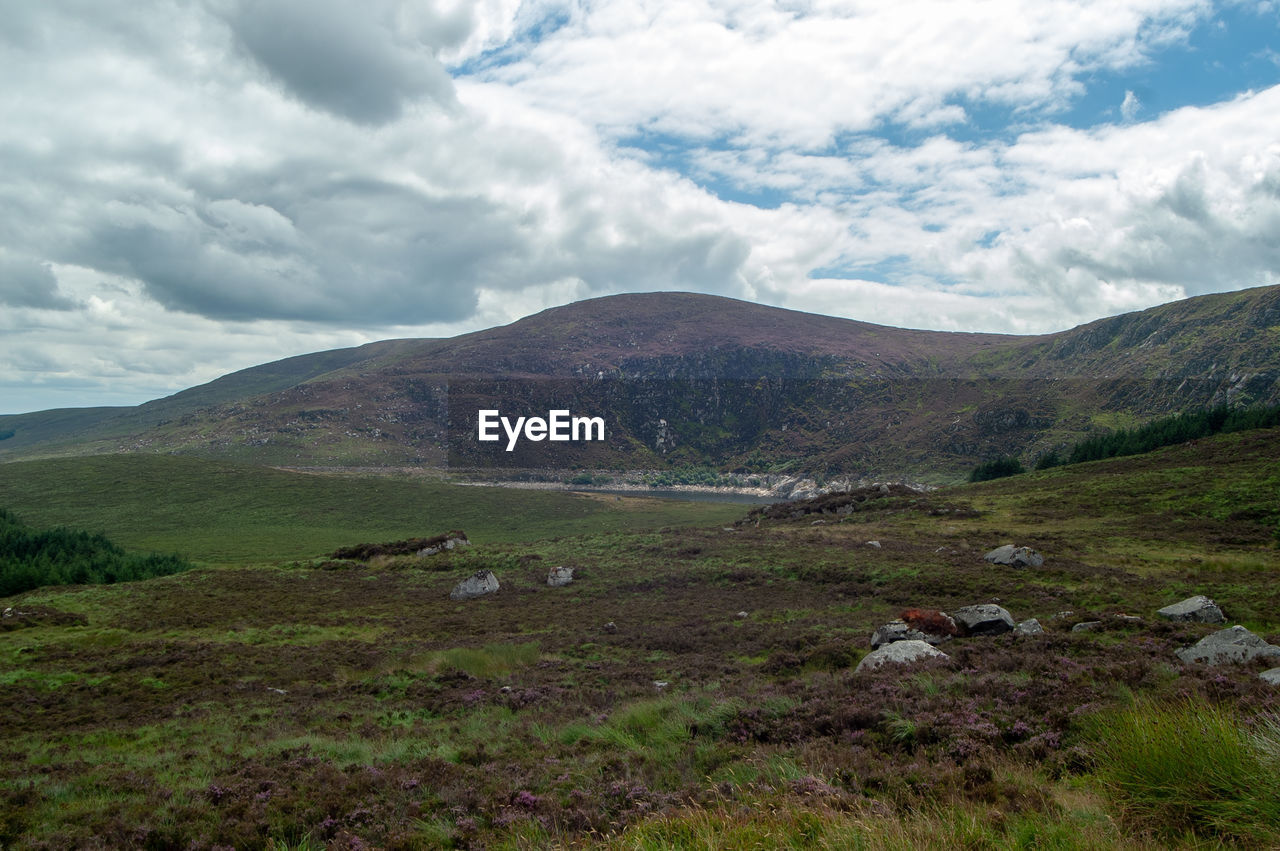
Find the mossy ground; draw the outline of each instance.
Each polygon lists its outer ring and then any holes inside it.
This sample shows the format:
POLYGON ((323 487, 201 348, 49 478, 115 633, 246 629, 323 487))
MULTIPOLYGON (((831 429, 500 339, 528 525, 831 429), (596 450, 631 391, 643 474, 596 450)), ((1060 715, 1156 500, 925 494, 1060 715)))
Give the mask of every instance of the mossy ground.
POLYGON ((511 492, 355 479, 323 480, 323 498, 239 468, 146 468, 130 486, 124 462, 92 458, 99 467, 12 467, 0 493, 17 512, 69 522, 78 504, 115 538, 133 542, 184 539, 202 567, 182 575, 114 586, 43 589, 3 601, 85 616, 0 633, 0 842, 7 847, 548 847, 1153 847, 1268 843, 1278 836, 1192 822, 1162 834, 1104 781, 1096 720, 1133 706, 1200 700, 1247 728, 1280 712, 1280 691, 1257 679, 1261 663, 1221 669, 1180 666, 1172 653, 1213 628, 1157 621, 1154 609, 1196 592, 1213 596, 1235 621, 1280 641, 1280 552, 1274 536, 1280 507, 1276 441, 1261 433, 1233 435, 1154 453, 899 499, 811 526, 811 518, 726 527, 744 508, 595 501, 517 505, 511 492), (1039 617, 1046 636, 952 640, 948 660, 854 675, 872 629, 910 606, 947 609, 997 599, 1018 618, 1039 617), (462 527, 478 544, 440 556, 343 563, 319 557, 336 545, 430 533, 462 527), (1047 556, 1043 569, 992 567, 981 555, 1002 542, 1032 545, 1047 556), (456 580, 490 567, 503 584, 496 596, 458 604, 447 597, 456 580), (163 481, 177 504, 217 491, 218 518, 190 514, 185 539, 179 510, 162 505, 163 481), (548 589, 544 576, 554 564, 578 568, 573 585, 548 589), (115 502, 72 498, 108 476, 115 502), (330 525, 300 520, 326 504, 346 513, 330 525), (457 519, 463 510, 489 520, 492 533, 457 519), (1072 634, 1071 624, 1101 618, 1102 630, 1072 634), (1141 624, 1108 617, 1120 611, 1143 616, 1141 624), (245 540, 222 540, 239 523, 245 540))

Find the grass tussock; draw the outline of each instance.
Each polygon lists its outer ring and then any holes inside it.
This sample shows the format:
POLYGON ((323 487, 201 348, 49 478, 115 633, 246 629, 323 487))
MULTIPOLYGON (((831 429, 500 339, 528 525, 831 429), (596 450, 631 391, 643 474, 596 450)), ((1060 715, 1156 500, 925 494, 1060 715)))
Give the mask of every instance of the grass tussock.
POLYGON ((455 648, 429 653, 415 660, 412 667, 419 671, 433 674, 446 669, 454 669, 476 678, 487 678, 506 675, 517 669, 537 662, 540 657, 539 645, 536 641, 518 644, 500 643, 487 644, 480 648, 455 648))
POLYGON ((1097 778, 1124 818, 1139 828, 1166 839, 1188 837, 1274 846, 1280 842, 1280 725, 1273 716, 1248 725, 1230 708, 1198 699, 1169 704, 1141 698, 1130 707, 1093 718, 1091 728, 1097 743, 1097 778))

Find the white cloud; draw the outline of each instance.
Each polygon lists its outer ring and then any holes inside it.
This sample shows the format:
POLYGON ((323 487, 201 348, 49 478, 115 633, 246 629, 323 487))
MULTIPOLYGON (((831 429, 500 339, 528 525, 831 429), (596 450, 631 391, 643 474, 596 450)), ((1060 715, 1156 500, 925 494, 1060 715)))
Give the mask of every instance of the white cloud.
POLYGON ((1141 101, 1132 90, 1126 90, 1120 109, 1121 114, 1126 121, 1133 121, 1142 106, 1141 101))
POLYGON ((1135 95, 1119 107, 1126 124, 1082 131, 1052 124, 1095 72, 1136 68, 1211 12, 1206 0, 1034 0, 930 2, 485 2, 348 4, 209 0, 194 5, 150 0, 128 6, 11 4, 0 42, 0 283, 0 367, 24 376, 43 404, 58 385, 75 389, 66 403, 141 400, 273 358, 393 336, 446 335, 494 324, 570 300, 623 291, 693 289, 911 327, 1040 332, 1190 294, 1275 280, 1280 270, 1280 165, 1272 115, 1280 114, 1280 87, 1146 120, 1135 95), (990 107, 1013 114, 1021 135, 974 133, 990 107))

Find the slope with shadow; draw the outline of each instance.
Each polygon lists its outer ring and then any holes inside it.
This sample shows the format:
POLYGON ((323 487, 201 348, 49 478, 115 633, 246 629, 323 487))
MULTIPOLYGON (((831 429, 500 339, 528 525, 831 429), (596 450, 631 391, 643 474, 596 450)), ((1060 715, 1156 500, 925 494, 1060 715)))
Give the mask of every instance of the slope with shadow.
POLYGON ((272 464, 639 469, 689 464, 752 472, 786 469, 830 476, 911 478, 936 482, 952 480, 984 458, 1006 454, 1033 456, 1104 428, 1219 402, 1275 402, 1280 396, 1280 287, 1266 287, 1186 300, 1053 334, 1029 337, 897 329, 698 294, 657 293, 611 296, 554 308, 507 325, 447 339, 390 341, 267 364, 141 407, 73 417, 61 428, 39 414, 0 418, 0 431, 14 430, 0 456, 115 451, 185 452, 272 464), (516 452, 475 441, 475 412, 486 407, 518 415, 542 414, 554 407, 606 419, 608 436, 604 443, 522 443, 516 452))

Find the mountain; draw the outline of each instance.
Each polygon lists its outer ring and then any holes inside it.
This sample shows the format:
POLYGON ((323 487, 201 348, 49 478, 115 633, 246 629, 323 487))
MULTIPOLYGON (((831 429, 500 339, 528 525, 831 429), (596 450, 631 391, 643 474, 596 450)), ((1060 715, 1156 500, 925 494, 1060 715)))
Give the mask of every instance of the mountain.
POLYGON ((297 357, 230 374, 211 383, 136 407, 48 411, 0 418, 0 458, 99 452, 179 452, 272 464, 545 468, 651 469, 688 464, 751 472, 786 470, 815 474, 948 481, 994 455, 1019 454, 1027 459, 1096 431, 1213 403, 1280 402, 1280 286, 1189 299, 1047 335, 1023 336, 906 330, 689 293, 630 294, 594 299, 544 311, 504 326, 446 339, 393 340, 297 357), (520 442, 516 450, 476 441, 476 412, 489 407, 516 416, 544 415, 555 407, 606 420, 607 440, 587 443, 520 442))

